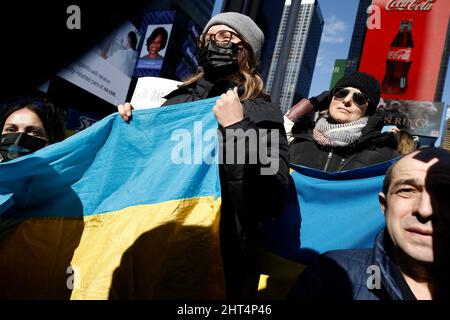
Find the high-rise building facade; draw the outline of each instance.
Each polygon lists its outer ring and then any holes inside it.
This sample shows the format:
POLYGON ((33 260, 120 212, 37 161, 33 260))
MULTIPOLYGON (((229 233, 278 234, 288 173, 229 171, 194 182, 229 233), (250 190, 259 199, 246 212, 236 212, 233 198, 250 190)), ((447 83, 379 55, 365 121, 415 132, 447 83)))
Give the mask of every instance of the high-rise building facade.
POLYGON ((344 76, 346 76, 358 70, 359 65, 364 43, 364 40, 366 32, 366 25, 368 17, 367 9, 371 4, 373 0, 359 0, 359 4, 356 17, 350 46, 347 61, 347 65, 344 76))
MULTIPOLYGON (((442 144, 442 148, 443 148, 450 151, 450 119, 448 119, 446 124, 447 124, 444 136, 444 139, 442 144)), ((449 109, 450 111, 450 106, 449 109)))
POLYGON ((308 96, 322 33, 324 22, 320 8, 317 0, 286 0, 279 28, 278 34, 266 84, 267 91, 271 96, 274 102, 278 101, 283 112, 285 112, 291 107, 293 103, 302 98, 308 96))
POLYGON ((192 0, 188 1, 178 0, 172 0, 172 4, 183 11, 200 26, 204 27, 209 20, 215 8, 215 4, 220 1, 210 0, 192 0))

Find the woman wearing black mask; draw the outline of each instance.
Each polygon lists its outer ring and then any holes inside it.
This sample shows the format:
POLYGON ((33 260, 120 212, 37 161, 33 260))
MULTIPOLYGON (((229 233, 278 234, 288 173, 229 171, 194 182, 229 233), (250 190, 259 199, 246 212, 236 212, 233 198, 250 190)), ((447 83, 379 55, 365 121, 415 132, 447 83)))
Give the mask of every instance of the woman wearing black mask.
MULTIPOLYGON (((226 134, 234 129, 244 133, 255 132, 259 138, 271 137, 271 144, 276 150, 271 154, 272 166, 277 169, 270 175, 261 174, 262 163, 250 164, 225 163, 219 165, 222 195, 222 207, 220 231, 222 254, 224 262, 227 298, 253 298, 252 294, 256 293, 257 277, 253 279, 252 260, 250 250, 256 226, 259 221, 280 215, 283 206, 289 178, 287 141, 284 130, 282 114, 278 106, 272 103, 265 93, 262 79, 257 70, 257 65, 264 40, 264 35, 257 25, 248 17, 239 13, 227 12, 215 16, 208 22, 199 41, 200 57, 199 61, 201 67, 196 75, 184 82, 179 88, 168 95, 164 106, 199 100, 211 97, 220 96, 212 110, 219 124, 221 146, 225 148, 224 156, 231 142, 245 138, 226 134)), ((259 153, 259 146, 245 144, 245 150, 237 150, 246 154, 246 160, 259 153)), ((119 105, 119 113, 126 122, 130 118, 132 108, 130 104, 119 105)))
POLYGON ((0 162, 5 162, 29 154, 42 148, 48 145, 65 139, 64 124, 60 112, 49 102, 45 100, 27 98, 21 99, 7 105, 0 110, 0 126, 1 130, 0 143, 0 162))

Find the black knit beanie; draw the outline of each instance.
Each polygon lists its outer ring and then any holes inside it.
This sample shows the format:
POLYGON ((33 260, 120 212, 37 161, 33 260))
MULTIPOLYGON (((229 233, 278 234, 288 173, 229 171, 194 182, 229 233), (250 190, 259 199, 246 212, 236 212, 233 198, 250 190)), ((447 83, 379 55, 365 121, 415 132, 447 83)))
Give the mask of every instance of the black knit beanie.
POLYGON ((366 115, 370 116, 374 114, 379 103, 381 91, 380 85, 378 81, 373 77, 367 73, 359 72, 354 72, 348 76, 338 81, 333 89, 340 87, 351 87, 356 88, 367 95, 369 99, 366 115))

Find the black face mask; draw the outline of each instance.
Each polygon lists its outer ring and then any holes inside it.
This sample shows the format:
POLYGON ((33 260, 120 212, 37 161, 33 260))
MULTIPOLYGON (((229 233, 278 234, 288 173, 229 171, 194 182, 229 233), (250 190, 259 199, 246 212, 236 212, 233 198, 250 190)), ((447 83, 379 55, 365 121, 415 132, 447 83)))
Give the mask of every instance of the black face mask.
POLYGON ((46 140, 32 136, 28 134, 22 132, 20 133, 14 133, 4 134, 0 136, 0 162, 4 162, 12 160, 22 156, 27 155, 42 148, 46 146, 47 142, 46 140))
POLYGON ((238 50, 238 46, 231 42, 225 47, 221 47, 217 45, 214 41, 209 41, 208 45, 207 45, 200 49, 200 55, 199 64, 203 69, 205 73, 205 79, 214 81, 221 79, 226 79, 231 75, 239 70, 239 66, 237 58, 238 50))

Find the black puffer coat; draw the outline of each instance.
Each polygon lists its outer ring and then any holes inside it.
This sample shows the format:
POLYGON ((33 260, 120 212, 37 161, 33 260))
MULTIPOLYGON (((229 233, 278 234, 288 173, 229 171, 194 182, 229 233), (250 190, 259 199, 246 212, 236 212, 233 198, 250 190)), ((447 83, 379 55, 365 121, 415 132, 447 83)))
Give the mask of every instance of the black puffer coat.
MULTIPOLYGON (((251 243, 253 231, 257 223, 265 219, 280 215, 284 204, 284 198, 288 185, 289 173, 288 146, 283 124, 283 118, 280 109, 269 100, 261 97, 254 100, 246 100, 242 101, 244 109, 244 120, 231 126, 226 129, 241 129, 245 132, 252 129, 259 133, 259 139, 263 136, 270 138, 271 133, 275 131, 279 133, 277 137, 279 148, 279 157, 270 165, 278 169, 275 175, 260 175, 261 164, 221 164, 219 168, 222 194, 222 205, 220 230, 222 255, 224 261, 227 298, 244 298, 242 288, 251 258, 247 256, 246 251, 247 244, 251 243)), ((231 82, 223 81, 212 84, 205 80, 201 80, 189 86, 180 88, 165 97, 167 100, 164 105, 169 105, 199 100, 221 95, 234 86, 231 82)), ((222 133, 219 137, 222 147, 233 142, 225 135, 225 128, 218 128, 222 133)), ((259 147, 253 146, 249 148, 249 144, 245 143, 246 161, 252 153, 258 152, 259 147)), ((246 139, 241 136, 235 136, 233 140, 246 139)), ((227 159, 225 150, 222 158, 227 159)))
POLYGON ((335 149, 324 147, 316 143, 313 138, 313 128, 293 128, 293 136, 295 139, 290 146, 290 159, 292 163, 309 167, 328 172, 336 172, 359 168, 387 161, 398 156, 396 151, 397 145, 397 141, 393 133, 379 133, 383 125, 381 117, 376 116, 372 116, 363 130, 362 135, 355 143, 347 147, 335 148, 335 149))

